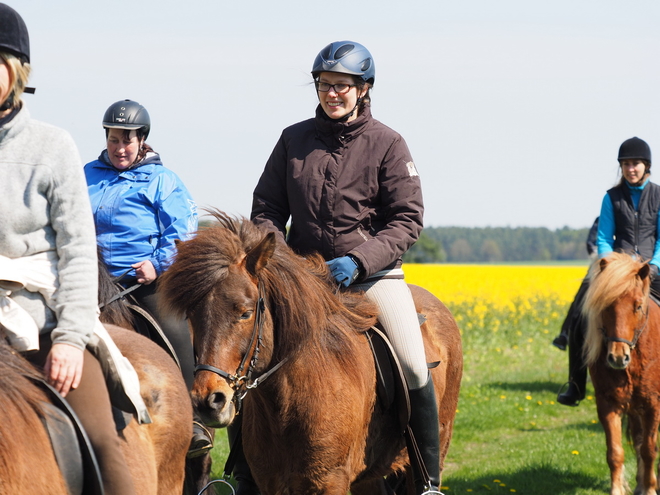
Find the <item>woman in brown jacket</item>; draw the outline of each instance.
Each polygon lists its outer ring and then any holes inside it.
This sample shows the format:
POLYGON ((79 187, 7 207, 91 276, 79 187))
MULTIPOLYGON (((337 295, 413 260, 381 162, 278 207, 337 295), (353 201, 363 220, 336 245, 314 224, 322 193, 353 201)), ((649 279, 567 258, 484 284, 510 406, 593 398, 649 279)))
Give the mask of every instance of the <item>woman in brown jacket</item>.
POLYGON ((423 203, 420 179, 406 143, 400 135, 372 117, 370 107, 370 90, 376 77, 373 57, 363 45, 349 41, 329 43, 316 57, 312 71, 319 102, 315 117, 286 128, 270 157, 254 193, 251 219, 256 223, 276 232, 300 255, 317 251, 324 256, 335 279, 343 287, 361 291, 380 308, 379 318, 400 360, 409 388, 412 412, 410 421, 433 485, 416 482, 418 493, 436 492, 439 478, 439 437, 436 399, 425 357, 422 337, 412 296, 404 280, 401 257, 416 241, 423 227, 423 203), (287 238, 286 224, 292 219, 287 238))

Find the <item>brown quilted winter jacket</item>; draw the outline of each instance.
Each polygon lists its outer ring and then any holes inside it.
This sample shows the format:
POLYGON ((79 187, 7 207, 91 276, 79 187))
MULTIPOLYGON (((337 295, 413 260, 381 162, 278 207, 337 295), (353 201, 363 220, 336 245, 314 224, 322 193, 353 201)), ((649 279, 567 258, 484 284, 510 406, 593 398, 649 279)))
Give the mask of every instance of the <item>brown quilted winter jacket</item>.
POLYGON ((348 123, 329 120, 319 105, 315 118, 292 125, 284 130, 268 161, 254 192, 251 218, 254 222, 280 234, 284 240, 287 222, 292 218, 287 243, 301 255, 318 251, 327 261, 350 253, 358 258, 363 267, 362 280, 382 270, 400 266, 400 258, 418 238, 423 226, 423 203, 420 179, 405 141, 399 134, 372 118, 368 105, 354 121, 348 123))

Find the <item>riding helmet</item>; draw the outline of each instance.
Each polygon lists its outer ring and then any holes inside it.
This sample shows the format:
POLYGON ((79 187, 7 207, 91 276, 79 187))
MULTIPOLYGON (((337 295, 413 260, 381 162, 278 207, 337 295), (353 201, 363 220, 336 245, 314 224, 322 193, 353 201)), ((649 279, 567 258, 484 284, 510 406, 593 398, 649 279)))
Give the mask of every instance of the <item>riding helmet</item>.
POLYGON ((103 118, 103 127, 107 129, 114 128, 120 129, 135 130, 141 129, 145 139, 148 137, 150 130, 150 116, 146 109, 136 101, 125 99, 113 103, 106 111, 103 118))
POLYGON ((322 72, 335 72, 359 76, 362 80, 373 85, 375 81, 375 66, 373 58, 368 50, 362 45, 358 43, 350 41, 337 41, 328 45, 318 54, 313 63, 312 74, 315 78, 322 72))
POLYGON ((24 63, 30 63, 30 54, 29 37, 27 27, 21 16, 13 9, 4 3, 0 3, 0 50, 8 52, 19 58, 24 63))
POLYGON ((637 137, 633 137, 623 142, 619 149, 618 160, 621 161, 625 159, 637 159, 646 161, 650 166, 651 162, 651 151, 649 145, 643 140, 637 137))

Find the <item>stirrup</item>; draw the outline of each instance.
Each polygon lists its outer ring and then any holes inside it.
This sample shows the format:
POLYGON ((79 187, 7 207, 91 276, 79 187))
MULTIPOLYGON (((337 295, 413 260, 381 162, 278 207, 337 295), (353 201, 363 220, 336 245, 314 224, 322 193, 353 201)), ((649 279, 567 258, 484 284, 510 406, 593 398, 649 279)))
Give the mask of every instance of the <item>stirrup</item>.
POLYGON ((213 448, 213 444, 211 440, 212 436, 208 429, 203 424, 198 421, 193 421, 193 435, 189 449, 187 453, 187 458, 195 458, 206 454, 213 448), (201 429, 202 433, 195 433, 195 427, 201 429))
POLYGON ((424 487, 425 491, 423 491, 421 495, 444 495, 443 493, 439 491, 439 488, 430 487, 430 488, 424 487))
POLYGON ((560 397, 569 390, 571 384, 575 384, 579 392, 579 386, 572 381, 568 381, 561 386, 558 393, 557 398, 557 402, 563 405, 570 407, 577 407, 584 398, 583 394, 578 393, 578 396, 582 394, 582 397, 577 399, 572 403, 566 402, 561 402, 560 397))

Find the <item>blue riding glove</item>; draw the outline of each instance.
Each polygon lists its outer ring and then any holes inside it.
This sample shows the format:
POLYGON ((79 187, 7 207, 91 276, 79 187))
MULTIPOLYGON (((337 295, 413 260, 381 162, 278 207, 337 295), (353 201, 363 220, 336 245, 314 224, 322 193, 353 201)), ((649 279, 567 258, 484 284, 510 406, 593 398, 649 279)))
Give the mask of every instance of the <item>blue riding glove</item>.
POLYGON ((359 274, 359 268, 358 264, 352 256, 344 256, 342 257, 336 258, 326 262, 332 275, 338 283, 345 287, 347 287, 356 280, 359 274))

